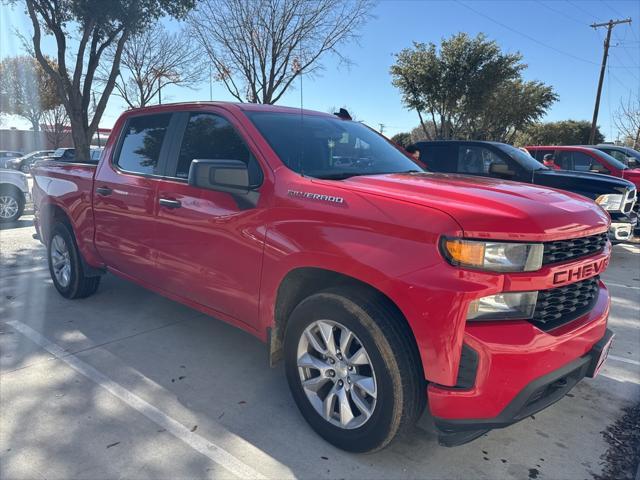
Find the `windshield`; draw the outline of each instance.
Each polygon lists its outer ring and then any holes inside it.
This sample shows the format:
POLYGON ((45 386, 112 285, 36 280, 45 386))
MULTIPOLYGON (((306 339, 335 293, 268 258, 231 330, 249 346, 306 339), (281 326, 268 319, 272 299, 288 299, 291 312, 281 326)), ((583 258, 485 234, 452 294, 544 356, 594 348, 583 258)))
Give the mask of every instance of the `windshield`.
POLYGON ((421 171, 423 169, 389 143, 386 139, 362 124, 330 117, 268 112, 247 112, 248 116, 279 157, 290 169, 308 176, 329 179, 344 179, 352 176, 421 171))
POLYGON ((625 170, 629 168, 622 162, 616 159, 610 155, 597 149, 593 149, 596 155, 603 160, 608 164, 619 170, 625 170))
POLYGON ((535 170, 548 170, 548 167, 545 166, 530 155, 517 148, 507 144, 497 144, 496 146, 501 150, 506 153, 513 159, 528 171, 535 170))

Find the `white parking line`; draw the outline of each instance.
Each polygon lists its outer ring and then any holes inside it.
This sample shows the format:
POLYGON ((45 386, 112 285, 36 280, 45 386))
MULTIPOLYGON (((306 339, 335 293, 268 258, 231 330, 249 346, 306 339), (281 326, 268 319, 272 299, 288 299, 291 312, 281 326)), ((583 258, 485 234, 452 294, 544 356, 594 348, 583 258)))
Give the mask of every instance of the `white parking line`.
POLYGON ((219 446, 192 432, 186 427, 136 395, 115 382, 91 366, 74 356, 70 356, 66 351, 59 346, 51 342, 39 333, 20 321, 13 320, 6 323, 43 348, 48 352, 100 386, 158 425, 162 427, 189 446, 204 455, 236 476, 245 479, 264 479, 267 478, 219 446))
POLYGON ((621 362, 626 363, 633 365, 640 366, 640 361, 638 361, 617 356, 613 355, 608 355, 608 359, 621 362))
POLYGON ((604 282, 606 286, 612 286, 626 288, 638 290, 640 290, 640 287, 632 286, 622 284, 614 283, 616 282, 611 282, 605 279, 604 282))

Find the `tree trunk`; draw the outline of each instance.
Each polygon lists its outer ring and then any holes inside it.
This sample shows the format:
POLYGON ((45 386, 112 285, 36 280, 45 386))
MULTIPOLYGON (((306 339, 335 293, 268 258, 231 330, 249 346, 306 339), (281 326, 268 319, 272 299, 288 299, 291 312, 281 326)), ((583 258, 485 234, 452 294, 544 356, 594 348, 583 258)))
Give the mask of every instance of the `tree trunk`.
POLYGON ((75 159, 79 162, 89 162, 90 158, 90 150, 91 138, 88 138, 88 133, 85 128, 81 113, 77 111, 73 111, 69 117, 72 131, 72 137, 75 149, 75 159))

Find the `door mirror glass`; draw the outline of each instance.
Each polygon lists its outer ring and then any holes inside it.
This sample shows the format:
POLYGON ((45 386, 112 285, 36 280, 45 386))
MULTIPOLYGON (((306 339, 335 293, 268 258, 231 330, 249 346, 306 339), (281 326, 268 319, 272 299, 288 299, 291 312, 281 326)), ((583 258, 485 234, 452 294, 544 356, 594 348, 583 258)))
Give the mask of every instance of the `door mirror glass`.
POLYGON ((228 160, 194 159, 191 163, 188 176, 188 182, 191 186, 224 192, 239 194, 247 194, 251 189, 249 178, 249 171, 246 163, 238 160, 228 160))

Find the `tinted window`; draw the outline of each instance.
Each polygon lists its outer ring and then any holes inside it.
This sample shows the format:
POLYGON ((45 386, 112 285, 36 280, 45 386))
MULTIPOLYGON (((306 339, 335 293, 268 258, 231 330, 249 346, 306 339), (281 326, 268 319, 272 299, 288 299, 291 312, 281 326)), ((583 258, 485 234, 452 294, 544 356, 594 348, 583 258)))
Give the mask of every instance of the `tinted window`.
POLYGON ((603 168, 604 167, 606 168, 607 165, 619 170, 624 170, 628 168, 625 163, 619 161, 610 155, 606 153, 596 149, 592 149, 591 151, 604 162, 603 168))
POLYGON ((506 167, 505 161, 492 151, 487 148, 479 146, 460 146, 458 149, 458 159, 456 172, 464 174, 479 175, 490 176, 490 169, 492 165, 502 165, 506 167))
POLYGON ((284 164, 293 170, 310 176, 331 179, 341 179, 357 175, 367 175, 413 171, 422 171, 423 169, 401 152, 383 137, 362 124, 327 116, 309 115, 302 116, 298 114, 262 112, 248 112, 247 114, 284 164))
POLYGON ((453 148, 455 152, 456 147, 448 145, 428 144, 419 144, 420 154, 420 159, 425 163, 427 170, 432 172, 455 173, 457 168, 457 160, 450 158, 450 152, 453 148))
POLYGON ((147 174, 152 174, 156 173, 157 166, 161 151, 162 145, 171 116, 171 114, 158 114, 131 118, 127 123, 119 155, 117 161, 117 165, 125 171, 147 174))
POLYGON ((530 151, 532 155, 537 161, 542 162, 543 162, 544 156, 548 154, 554 155, 554 150, 548 149, 538 149, 536 150, 530 151))
POLYGON ((580 152, 571 152, 573 161, 573 170, 580 171, 587 171, 591 170, 592 165, 593 161, 592 157, 584 153, 580 152))
POLYGON ((175 176, 181 178, 187 178, 192 159, 206 159, 215 160, 219 159, 234 160, 239 160, 249 164, 251 155, 245 143, 230 123, 224 118, 217 115, 206 113, 191 113, 183 138, 178 160, 177 169, 175 176))

